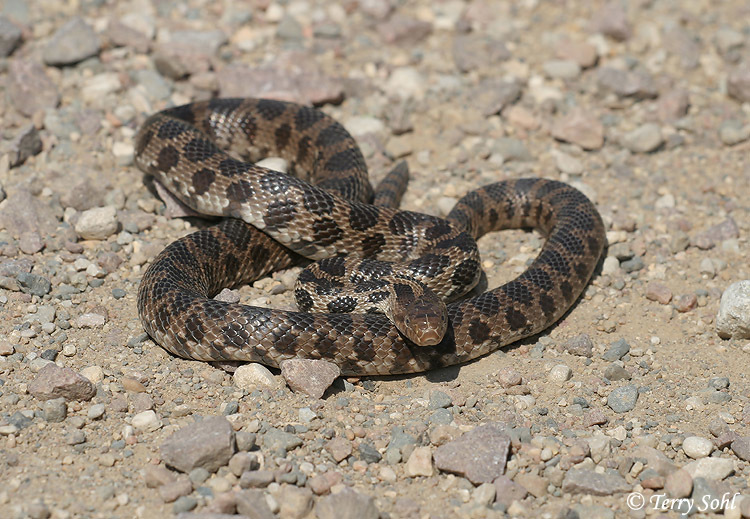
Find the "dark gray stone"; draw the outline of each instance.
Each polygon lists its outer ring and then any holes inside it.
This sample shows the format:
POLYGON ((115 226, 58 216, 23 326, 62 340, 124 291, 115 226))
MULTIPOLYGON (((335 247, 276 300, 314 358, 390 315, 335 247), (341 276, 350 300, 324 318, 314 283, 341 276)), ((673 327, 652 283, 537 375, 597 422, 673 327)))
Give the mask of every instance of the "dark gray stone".
POLYGON ((634 385, 629 385, 617 388, 611 392, 607 399, 607 404, 611 409, 617 413, 622 413, 630 411, 635 407, 638 397, 638 388, 634 385))
POLYGON ((610 344, 610 345, 607 351, 602 355, 602 358, 607 361, 612 362, 622 359, 630 350, 630 346, 625 339, 620 339, 610 344))
POLYGON ((47 278, 31 273, 21 273, 16 278, 22 292, 31 294, 33 295, 42 296, 49 293, 51 289, 51 283, 47 278))

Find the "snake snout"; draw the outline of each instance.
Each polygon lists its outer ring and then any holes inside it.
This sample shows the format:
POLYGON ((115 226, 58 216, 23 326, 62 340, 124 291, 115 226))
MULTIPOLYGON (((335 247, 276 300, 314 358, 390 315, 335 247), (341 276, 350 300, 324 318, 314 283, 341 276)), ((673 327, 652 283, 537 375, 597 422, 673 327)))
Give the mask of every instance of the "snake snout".
POLYGON ((442 340, 446 332, 448 323, 447 311, 443 302, 439 301, 428 304, 416 304, 409 308, 408 314, 403 317, 403 325, 398 328, 415 344, 419 346, 433 346, 439 344, 442 340))

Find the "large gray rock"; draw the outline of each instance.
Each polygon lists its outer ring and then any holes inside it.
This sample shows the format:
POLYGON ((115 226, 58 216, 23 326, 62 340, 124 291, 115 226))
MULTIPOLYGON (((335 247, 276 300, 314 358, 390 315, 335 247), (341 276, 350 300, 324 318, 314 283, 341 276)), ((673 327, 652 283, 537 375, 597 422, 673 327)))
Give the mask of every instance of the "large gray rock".
POLYGON ((43 58, 45 63, 51 65, 71 65, 98 54, 100 47, 100 41, 93 29, 82 18, 76 17, 70 20, 57 30, 43 51, 43 58))
POLYGON ((25 116, 32 116, 38 111, 50 108, 55 108, 59 103, 60 95, 55 84, 46 74, 42 65, 36 62, 18 59, 10 61, 8 68, 7 95, 13 107, 25 116))
POLYGON ((475 484, 491 482, 504 473, 511 441, 505 427, 498 423, 491 423, 477 427, 458 438, 439 447, 433 455, 436 466, 440 470, 459 474, 465 477, 475 484))
POLYGON ((227 464, 236 450, 234 432, 230 422, 226 418, 219 416, 214 416, 181 428, 170 436, 160 447, 161 455, 166 464, 182 472, 186 473, 196 468, 200 467, 214 473, 221 467, 227 464))

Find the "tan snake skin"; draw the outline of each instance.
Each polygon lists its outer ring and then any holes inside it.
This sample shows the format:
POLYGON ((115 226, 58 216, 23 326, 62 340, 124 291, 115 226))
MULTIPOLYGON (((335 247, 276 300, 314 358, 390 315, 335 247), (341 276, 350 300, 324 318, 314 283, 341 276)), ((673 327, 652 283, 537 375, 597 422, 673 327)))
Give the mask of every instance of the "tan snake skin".
MULTIPOLYGON (((523 179, 501 182, 472 191, 459 201, 446 219, 366 204, 373 198, 363 157, 351 136, 335 120, 312 108, 271 100, 225 99, 187 105, 160 112, 147 120, 136 137, 136 162, 141 169, 151 174, 194 210, 227 218, 214 227, 198 231, 169 245, 153 262, 142 278, 137 305, 143 326, 156 342, 175 355, 198 360, 239 360, 260 362, 274 367, 286 359, 298 357, 330 360, 347 375, 379 375, 415 372, 465 362, 549 327, 571 307, 590 279, 605 244, 604 226, 596 209, 582 193, 563 183, 542 179, 523 179), (450 300, 474 287, 480 272, 475 238, 493 230, 534 227, 548 238, 541 252, 525 272, 511 282, 472 298, 448 304, 445 334, 436 346, 415 346, 382 314, 289 312, 234 304, 209 299, 224 287, 245 283, 299 261, 299 255, 314 259, 330 257, 328 272, 338 276, 343 255, 399 262, 387 274, 416 277, 450 300), (254 159, 265 153, 285 157, 301 180, 230 157, 221 148, 254 159)), ((367 272, 370 289, 377 285, 380 272, 367 272)), ((323 290, 320 280, 308 280, 317 291, 323 290)), ((386 189, 379 200, 390 199, 386 189)), ((355 277, 370 269, 362 266, 355 277)))

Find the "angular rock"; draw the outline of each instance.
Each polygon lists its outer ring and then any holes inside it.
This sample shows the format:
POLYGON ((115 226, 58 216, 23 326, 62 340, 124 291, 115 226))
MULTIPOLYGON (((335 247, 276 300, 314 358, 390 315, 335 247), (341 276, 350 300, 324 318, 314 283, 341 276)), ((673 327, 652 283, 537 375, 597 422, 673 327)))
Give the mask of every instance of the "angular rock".
POLYGON ((592 18, 591 25, 593 31, 601 33, 618 41, 624 41, 630 38, 632 31, 631 25, 629 21, 622 2, 615 0, 609 2, 597 11, 592 18))
POLYGON ((325 448, 331 455, 336 463, 340 462, 344 459, 351 455, 353 450, 351 442, 345 438, 341 436, 334 438, 326 443, 325 448))
POLYGON ((688 91, 681 89, 674 89, 660 96, 657 102, 657 111, 659 118, 662 122, 671 122, 681 118, 687 114, 690 104, 688 91))
POLYGON ((656 281, 652 281, 647 284, 646 288, 645 297, 651 301, 655 301, 663 305, 668 304, 672 299, 673 295, 670 289, 665 285, 656 281))
POLYGON ((494 484, 496 490, 495 501, 507 507, 511 505, 513 501, 520 501, 524 499, 528 493, 527 489, 504 475, 502 475, 495 479, 494 484))
POLYGON ((58 219, 52 208, 48 205, 36 198, 27 189, 20 189, 11 193, 0 209, 0 227, 5 229, 14 236, 19 237, 27 232, 35 232, 43 236, 53 234, 57 226, 58 219))
POLYGON ((328 76, 305 53, 290 53, 279 57, 272 64, 254 67, 238 64, 226 66, 217 72, 220 96, 225 97, 266 97, 309 104, 339 103, 343 100, 344 92, 343 85, 340 80, 328 76))
POLYGON ((251 470, 243 473, 240 478, 239 484, 241 488, 264 488, 274 481, 274 475, 272 471, 268 470, 251 470))
POLYGON ((158 415, 152 410, 146 410, 134 415, 131 422, 132 426, 137 430, 148 432, 154 432, 162 427, 162 423, 158 415))
POLYGON ((734 283, 727 288, 722 295, 716 321, 716 328, 718 336, 724 339, 734 338, 741 339, 746 339, 750 338, 750 280, 742 280, 734 283))
POLYGON ((582 68, 588 68, 594 66, 598 59, 597 51, 595 46, 589 43, 585 42, 569 40, 565 40, 556 45, 555 50, 557 58, 568 59, 574 61, 582 68))
POLYGON ((661 146, 664 142, 660 127, 656 124, 652 123, 647 123, 624 135, 622 141, 623 145, 632 152, 637 153, 648 153, 654 151, 661 146))
POLYGON ((622 367, 617 364, 613 363, 608 366, 605 370, 604 374, 604 378, 612 382, 623 380, 630 380, 632 377, 630 373, 626 369, 622 367))
POLYGON ((709 457, 699 459, 687 464, 682 468, 694 479, 699 477, 711 480, 722 480, 734 472, 734 461, 727 458, 719 458, 709 457))
POLYGON ((148 489, 149 488, 157 488, 163 485, 176 481, 175 474, 162 465, 149 465, 144 468, 144 481, 148 489))
POLYGON ((148 37, 137 29, 130 26, 118 19, 113 19, 109 21, 106 33, 106 36, 113 45, 117 47, 129 47, 140 53, 146 53, 150 47, 150 41, 148 37))
POLYGON ((390 45, 413 45, 417 44, 426 38, 432 31, 432 25, 431 23, 401 15, 394 15, 386 22, 378 25, 377 30, 385 42, 390 45))
POLYGON ((422 446, 414 449, 408 459, 405 468, 405 473, 407 477, 412 477, 423 476, 428 477, 433 475, 434 471, 432 464, 432 453, 429 446, 422 446))
POLYGON ((713 248, 716 244, 726 240, 737 238, 739 237, 739 228, 733 218, 729 217, 720 223, 712 226, 697 235, 691 240, 691 244, 703 250, 707 250, 713 248))
POLYGON ((281 488, 279 499, 280 505, 279 516, 291 519, 300 519, 307 516, 312 509, 313 503, 312 491, 308 488, 300 488, 290 485, 285 485, 281 488))
POLYGON ((346 487, 345 489, 337 493, 328 495, 320 498, 315 508, 315 514, 317 519, 378 519, 380 514, 372 497, 346 487))
POLYGON ((312 491, 317 495, 323 495, 328 493, 333 486, 341 482, 342 476, 340 472, 328 471, 326 473, 320 474, 309 479, 308 483, 312 491))
POLYGON ((483 34, 471 33, 464 35, 459 35, 455 37, 452 50, 454 63, 461 73, 465 73, 473 70, 496 66, 500 63, 510 58, 511 54, 503 41, 488 36, 483 34))
POLYGON ((64 398, 55 398, 44 402, 43 409, 44 417, 47 422, 54 423, 58 423, 64 421, 67 416, 67 405, 64 398))
POLYGON ((622 413, 630 411, 635 407, 638 397, 638 388, 634 385, 629 385, 617 388, 610 393, 607 399, 607 404, 611 409, 617 413, 622 413))
POLYGON ((78 220, 75 225, 75 231, 82 239, 103 240, 115 233, 118 229, 119 224, 115 207, 111 205, 102 207, 90 209, 82 212, 78 220))
POLYGON ((543 477, 538 475, 527 473, 520 473, 515 476, 515 481, 535 497, 539 498, 545 496, 547 492, 548 481, 543 477))
POLYGON ((701 49, 697 37, 680 24, 672 22, 667 24, 663 40, 665 48, 672 54, 679 57, 681 65, 688 70, 698 66, 701 49))
POLYGON ((735 119, 730 119, 723 122, 719 128, 719 137, 722 143, 728 146, 733 146, 750 139, 750 124, 745 125, 742 121, 735 119))
POLYGON ((617 361, 622 359, 630 350, 630 345, 624 339, 620 339, 610 344, 610 345, 606 352, 602 355, 602 359, 611 362, 617 361))
POLYGON ((729 74, 727 78, 727 92, 729 96, 741 102, 750 102, 750 63, 746 62, 734 68, 729 74))
POLYGON ((520 373, 512 368, 507 367, 502 369, 498 372, 497 377, 498 381, 503 388, 508 388, 514 386, 520 385, 522 382, 522 377, 520 373))
POLYGON ((600 88, 613 92, 620 97, 631 97, 640 100, 654 98, 658 96, 658 90, 655 82, 652 76, 646 72, 641 70, 622 70, 609 67, 603 67, 597 70, 597 78, 600 88))
POLYGON ((324 360, 300 359, 289 359, 281 362, 280 367, 282 376, 293 391, 304 393, 314 398, 318 399, 322 397, 326 390, 341 374, 339 367, 334 364, 324 360))
POLYGON ((744 461, 750 461, 750 436, 746 436, 738 438, 731 443, 731 448, 736 456, 744 461))
POLYGON ((31 273, 21 273, 17 276, 16 280, 21 291, 32 295, 43 296, 49 293, 51 289, 51 283, 47 278, 31 273))
POLYGON ((253 519, 274 519, 275 515, 271 511, 267 502, 263 491, 256 489, 249 489, 236 492, 236 500, 237 512, 243 516, 253 519))
POLYGON ((216 55, 219 49, 227 40, 226 34, 219 30, 210 31, 177 31, 173 33, 170 41, 158 44, 154 53, 154 62, 157 69, 161 74, 172 79, 180 79, 186 76, 205 73, 212 69, 211 61, 216 55))
POLYGON ((234 383, 238 388, 250 391, 260 388, 277 388, 279 384, 275 377, 266 367, 256 363, 240 365, 236 370, 233 376, 234 383))
POLYGON ((592 470, 584 469, 571 469, 566 474, 563 481, 562 488, 563 492, 568 492, 574 494, 584 494, 602 496, 606 496, 630 491, 632 487, 618 474, 614 474, 608 473, 600 474, 592 470))
POLYGON ((43 59, 46 64, 58 66, 71 65, 98 54, 100 49, 100 41, 93 29, 81 18, 75 17, 58 29, 45 47, 43 53, 43 59))
POLYGON ((22 38, 22 32, 17 26, 4 16, 0 16, 0 57, 7 57, 12 53, 21 42, 22 38))
POLYGON ((511 81, 499 80, 494 78, 484 80, 474 89, 470 92, 469 96, 472 105, 477 106, 485 117, 488 117, 499 113, 517 101, 520 97, 522 93, 522 87, 517 81, 511 81))
POLYGON ((64 367, 60 367, 53 363, 49 363, 43 368, 39 372, 36 377, 28 386, 29 393, 40 400, 49 400, 59 398, 63 398, 67 401, 76 400, 90 400, 96 393, 96 388, 90 381, 70 368, 64 367))
POLYGON ((210 472, 214 472, 228 463, 235 451, 235 444, 234 431, 229 421, 221 416, 213 416, 181 428, 164 441, 160 447, 161 456, 166 464, 182 472, 189 472, 195 468, 202 467, 210 472))
POLYGON ((279 450, 290 451, 302 445, 302 441, 299 437, 276 428, 269 428, 267 432, 262 437, 262 442, 263 448, 269 451, 275 452, 279 450))
POLYGON ((175 501, 180 497, 189 495, 193 489, 190 480, 184 476, 171 482, 168 482, 158 487, 159 494, 165 503, 171 503, 175 501))
POLYGON ((236 452, 229 461, 228 466, 230 470, 235 476, 239 477, 247 471, 253 471, 258 470, 260 466, 257 455, 253 453, 243 452, 236 452))
POLYGON ((7 94, 13 107, 25 116, 31 116, 38 111, 56 107, 60 100, 60 95, 55 84, 46 74, 42 65, 36 62, 18 59, 10 61, 8 69, 7 94))
POLYGON ((589 358, 593 357, 593 350, 594 344, 590 337, 586 334, 581 334, 568 340, 563 345, 563 349, 571 354, 589 358))
POLYGON ((599 120, 580 109, 575 109, 556 121, 551 128, 551 132, 554 138, 566 142, 570 142, 588 150, 593 150, 601 148, 604 142, 604 128, 599 120))
POLYGON ((498 423, 490 423, 475 428, 456 439, 438 447, 433 455, 436 467, 443 471, 455 473, 465 477, 475 484, 490 482, 504 473, 510 446, 510 438, 505 427, 498 423))
POLYGON ((688 496, 691 494, 693 485, 693 480, 689 473, 683 469, 673 471, 666 477, 664 489, 671 498, 683 498, 688 496))

